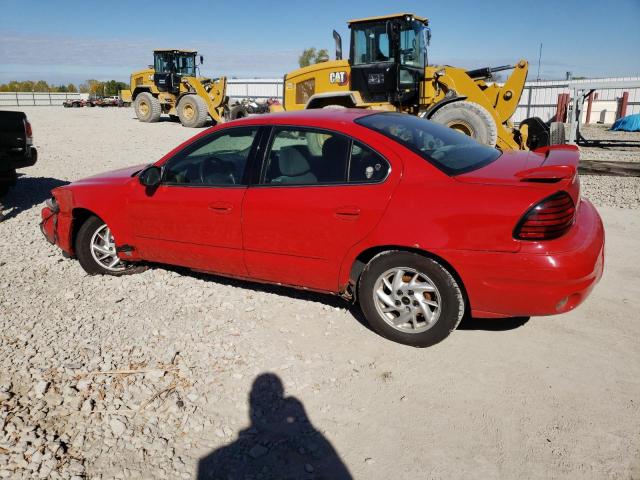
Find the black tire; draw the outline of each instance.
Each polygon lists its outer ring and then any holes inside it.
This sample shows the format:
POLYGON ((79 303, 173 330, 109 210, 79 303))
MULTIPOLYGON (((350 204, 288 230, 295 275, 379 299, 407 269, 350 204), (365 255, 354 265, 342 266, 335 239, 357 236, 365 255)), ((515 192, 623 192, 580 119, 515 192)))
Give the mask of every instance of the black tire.
POLYGON ((183 126, 191 128, 198 128, 202 127, 206 124, 208 117, 208 110, 205 101, 197 95, 185 95, 180 101, 177 108, 179 118, 183 126))
POLYGON ((440 123, 470 136, 480 142, 491 147, 495 147, 497 140, 497 127, 494 119, 490 113, 483 107, 479 104, 467 101, 457 101, 445 105, 436 111, 430 118, 434 122, 440 123))
POLYGON ((562 145, 566 143, 565 123, 560 122, 550 122, 550 145, 562 145))
POLYGON ((232 107, 231 106, 228 117, 231 120, 235 120, 241 118, 247 117, 248 113, 246 109, 243 105, 236 105, 232 107))
MULTIPOLYGON (((459 285, 450 272, 439 263, 432 259, 415 253, 403 251, 388 251, 375 256, 366 266, 359 280, 358 287, 358 299, 361 309, 370 325, 378 334, 395 342, 418 347, 427 347, 435 344, 446 338, 459 324, 464 314, 465 308, 464 296, 459 285), (383 274, 395 268, 401 268, 414 270, 427 279, 436 287, 439 298, 439 314, 432 326, 423 331, 412 333, 407 329, 391 326, 383 317, 384 313, 379 313, 374 297, 376 290, 376 284, 383 274)), ((399 302, 400 309, 404 309, 406 304, 399 302)), ((414 291, 409 293, 414 296, 414 291)))
POLYGON ((8 192, 11 186, 9 182, 7 181, 0 180, 0 205, 2 199, 8 192))
POLYGON ((75 238, 74 247, 76 255, 80 264, 85 271, 90 275, 104 274, 105 275, 119 276, 142 272, 146 267, 134 264, 126 264, 124 269, 117 271, 108 269, 96 260, 91 252, 91 242, 94 235, 98 230, 106 226, 105 222, 95 216, 91 216, 82 224, 75 238))
POLYGON ((134 103, 135 113, 140 122, 151 123, 158 122, 161 115, 161 106, 159 100, 150 93, 148 92, 143 92, 138 95, 134 103))

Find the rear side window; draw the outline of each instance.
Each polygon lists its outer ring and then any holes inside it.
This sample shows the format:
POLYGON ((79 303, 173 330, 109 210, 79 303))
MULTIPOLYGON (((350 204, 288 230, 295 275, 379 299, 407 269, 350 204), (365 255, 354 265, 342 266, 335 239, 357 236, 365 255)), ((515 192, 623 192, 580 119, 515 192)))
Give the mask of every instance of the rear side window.
POLYGON ((478 169, 496 160, 501 154, 500 150, 481 144, 468 136, 439 124, 407 114, 385 112, 370 115, 356 119, 356 123, 385 135, 413 151, 449 175, 456 175, 478 169))
POLYGON ((347 136, 331 131, 286 126, 274 128, 271 139, 271 145, 264 163, 261 185, 324 185, 354 183, 376 183, 385 179, 390 169, 388 162, 368 147, 347 136))
POLYGON ((352 144, 349 171, 349 183, 375 183, 383 181, 387 176, 390 169, 389 163, 378 154, 366 146, 354 140, 352 144))

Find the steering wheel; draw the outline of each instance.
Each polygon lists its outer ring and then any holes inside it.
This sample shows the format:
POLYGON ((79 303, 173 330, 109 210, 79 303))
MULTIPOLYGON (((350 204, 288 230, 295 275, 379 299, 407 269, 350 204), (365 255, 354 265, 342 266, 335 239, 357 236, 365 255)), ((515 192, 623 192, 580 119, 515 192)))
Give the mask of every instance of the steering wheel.
MULTIPOLYGON (((225 174, 223 166, 225 162, 219 158, 215 157, 207 157, 200 163, 199 168, 199 177, 202 184, 206 184, 208 183, 207 179, 209 175, 214 174, 224 175, 225 174)), ((229 183, 234 184, 236 183, 234 175, 230 171, 228 174, 229 183)))

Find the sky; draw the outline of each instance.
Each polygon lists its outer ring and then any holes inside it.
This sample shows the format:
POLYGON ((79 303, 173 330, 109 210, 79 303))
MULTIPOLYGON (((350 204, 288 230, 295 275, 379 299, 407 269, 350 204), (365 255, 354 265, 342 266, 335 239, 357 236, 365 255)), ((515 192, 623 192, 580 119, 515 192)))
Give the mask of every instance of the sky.
POLYGON ((334 47, 331 33, 334 28, 343 36, 344 52, 348 51, 349 36, 346 21, 350 19, 401 12, 410 12, 429 18, 432 34, 428 62, 472 68, 513 64, 521 58, 530 60, 529 79, 537 77, 539 45, 543 43, 540 78, 561 80, 569 70, 575 76, 598 77, 640 75, 640 0, 590 0, 478 1, 460 0, 447 2, 360 0, 326 0, 292 2, 245 0, 138 1, 46 0, 0 0, 0 84, 12 80, 45 80, 51 83, 79 83, 87 79, 128 81, 130 73, 152 63, 153 48, 195 49, 205 57, 202 74, 206 76, 281 78, 286 72, 296 68, 298 56, 305 47, 327 48, 333 55, 334 47))

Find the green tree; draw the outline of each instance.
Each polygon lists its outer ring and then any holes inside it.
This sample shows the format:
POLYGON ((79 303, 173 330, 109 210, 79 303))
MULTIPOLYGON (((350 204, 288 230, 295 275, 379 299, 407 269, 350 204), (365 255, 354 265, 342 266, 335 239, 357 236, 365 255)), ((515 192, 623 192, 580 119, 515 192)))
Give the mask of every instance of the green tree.
POLYGON ((77 93, 78 91, 77 87, 72 83, 69 83, 66 87, 66 88, 68 92, 77 93))
POLYGON ((327 61, 329 60, 329 54, 327 49, 321 49, 317 50, 314 46, 309 48, 305 49, 299 57, 299 67, 305 67, 314 64, 327 61))
POLYGON ((50 88, 47 82, 43 80, 38 80, 33 86, 33 91, 38 92, 47 92, 51 89, 50 88))

